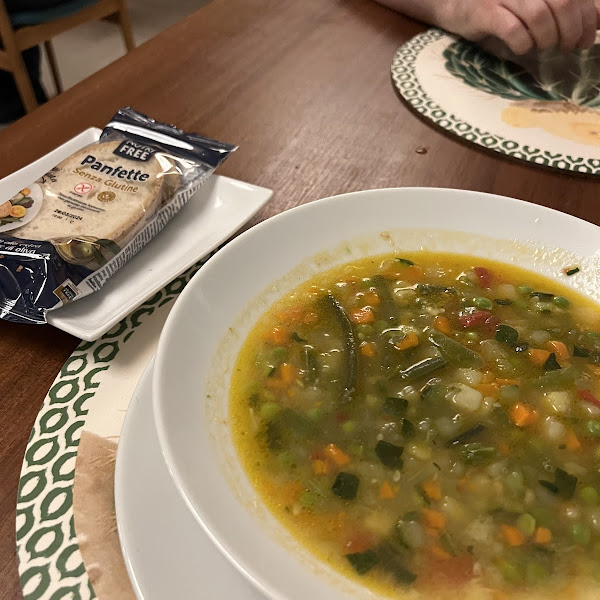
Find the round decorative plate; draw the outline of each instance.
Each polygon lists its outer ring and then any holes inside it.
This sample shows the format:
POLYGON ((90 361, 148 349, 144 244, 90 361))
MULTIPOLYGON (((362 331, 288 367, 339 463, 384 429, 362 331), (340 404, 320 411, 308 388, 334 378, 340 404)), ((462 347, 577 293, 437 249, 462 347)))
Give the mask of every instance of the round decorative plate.
POLYGON ((391 68, 394 83, 403 99, 427 120, 462 139, 513 158, 556 169, 589 174, 600 174, 600 59, 600 44, 595 45, 591 50, 545 58, 531 71, 486 53, 479 46, 436 29, 432 29, 418 35, 398 49, 391 68))
MULTIPOLYGON (((162 456, 155 429, 152 396, 153 360, 142 375, 130 401, 119 440, 116 463, 114 488, 117 522, 123 555, 131 583, 139 600, 187 599, 197 597, 209 600, 266 600, 264 596, 248 583, 221 554, 197 522, 173 483, 162 456)), ((106 596, 106 600, 127 600, 121 597, 106 596)))
POLYGON ((130 600, 134 597, 120 552, 113 506, 112 481, 116 449, 122 423, 131 395, 144 368, 154 352, 162 326, 173 302, 203 262, 201 261, 166 286, 95 342, 82 342, 65 363, 45 398, 30 435, 22 466, 16 508, 16 536, 20 581, 24 600, 92 600, 97 597, 109 599, 130 600))

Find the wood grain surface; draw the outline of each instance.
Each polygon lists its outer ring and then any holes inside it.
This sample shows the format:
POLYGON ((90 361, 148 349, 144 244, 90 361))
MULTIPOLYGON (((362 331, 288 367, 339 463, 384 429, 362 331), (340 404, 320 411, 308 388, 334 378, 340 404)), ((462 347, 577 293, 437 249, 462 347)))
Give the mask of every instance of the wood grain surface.
MULTIPOLYGON (((119 107, 129 105, 162 121, 241 145, 219 173, 274 189, 274 198, 253 222, 261 220, 299 204, 338 193, 371 188, 401 186, 435 186, 471 189, 516 197, 564 211, 600 225, 599 187, 595 180, 552 172, 516 163, 457 141, 425 124, 398 99, 390 78, 391 60, 398 47, 424 27, 367 0, 216 0, 212 3, 6 129, 0 132, 0 178, 29 163, 89 126, 103 126, 119 107)), ((14 531, 16 493, 20 467, 29 432, 45 393, 78 340, 47 326, 17 326, 0 321, 0 600, 21 598, 16 565, 14 531)), ((81 61, 94 49, 82 49, 81 61)))

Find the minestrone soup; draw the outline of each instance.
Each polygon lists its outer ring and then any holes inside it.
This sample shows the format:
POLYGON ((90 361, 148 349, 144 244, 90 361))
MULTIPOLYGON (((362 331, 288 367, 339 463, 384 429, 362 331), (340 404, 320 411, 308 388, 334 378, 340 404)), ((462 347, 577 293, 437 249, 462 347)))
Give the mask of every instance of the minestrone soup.
MULTIPOLYGON (((364 259, 317 276, 274 305, 254 327, 239 356, 232 381, 230 410, 235 441, 245 468, 264 501, 292 532, 328 563, 376 589, 400 598, 475 598, 501 600, 516 597, 553 599, 600 598, 600 313, 597 306, 553 281, 508 265, 458 255, 419 253, 364 259)), ((558 276, 578 276, 575 267, 558 276)))

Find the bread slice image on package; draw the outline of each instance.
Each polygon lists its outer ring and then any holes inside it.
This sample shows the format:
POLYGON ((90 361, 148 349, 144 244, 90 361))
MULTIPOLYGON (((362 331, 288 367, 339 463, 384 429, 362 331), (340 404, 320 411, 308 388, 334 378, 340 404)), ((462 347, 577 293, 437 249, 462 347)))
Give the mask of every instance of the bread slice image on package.
POLYGON ((104 129, 99 141, 74 153, 28 187, 0 205, 0 318, 19 322, 44 323, 46 312, 99 290, 107 279, 127 262, 163 228, 214 170, 236 147, 195 134, 186 133, 170 125, 159 123, 129 108, 120 110, 104 129))
POLYGON ((179 179, 175 164, 163 155, 156 153, 136 169, 136 164, 130 170, 131 161, 115 153, 122 143, 117 141, 98 143, 92 148, 85 148, 77 152, 54 168, 38 182, 31 186, 43 187, 44 202, 37 216, 34 220, 14 231, 14 235, 26 239, 40 240, 87 236, 110 239, 120 244, 137 225, 155 212, 155 208, 163 203, 166 189, 165 182, 167 178, 179 179))

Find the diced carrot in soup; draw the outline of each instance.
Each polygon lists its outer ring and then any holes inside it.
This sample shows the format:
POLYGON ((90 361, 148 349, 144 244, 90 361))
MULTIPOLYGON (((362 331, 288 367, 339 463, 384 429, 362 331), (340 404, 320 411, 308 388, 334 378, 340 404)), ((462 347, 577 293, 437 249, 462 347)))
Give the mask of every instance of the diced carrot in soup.
POLYGON ((405 350, 416 347, 419 343, 419 339, 417 335, 412 331, 410 331, 400 340, 394 343, 395 348, 399 350, 405 350))
POLYGON ((516 403, 510 410, 509 416, 514 424, 519 427, 528 427, 536 424, 539 419, 539 413, 534 409, 522 403, 516 403))
POLYGON ((449 320, 446 316, 437 315, 434 319, 434 327, 439 331, 445 334, 451 334, 451 325, 449 320))
POLYGON ((415 264, 408 267, 397 273, 397 277, 409 283, 413 284, 422 281, 424 275, 424 271, 422 267, 415 264))
POLYGON ((535 533, 535 542, 542 545, 549 544, 552 539, 551 531, 548 528, 538 527, 535 533))
POLYGON ((369 292, 364 295, 363 299, 366 304, 372 306, 376 306, 380 304, 380 299, 376 292, 369 292))
POLYGON ((442 496, 442 492, 440 483, 436 480, 429 479, 423 483, 423 489, 425 493, 430 499, 435 500, 441 500, 442 496))
POLYGON ((379 496, 382 499, 391 499, 395 497, 396 493, 392 487, 388 482, 384 482, 380 487, 379 496))
POLYGON ((363 356, 370 357, 374 357, 377 353, 377 346, 374 344, 370 342, 363 342, 360 346, 360 352, 363 356))
POLYGON ((425 508, 421 510, 424 523, 428 526, 434 529, 444 529, 445 525, 445 517, 441 512, 425 508))
POLYGON ((373 323, 375 319, 372 309, 370 307, 367 307, 357 310, 352 313, 352 321, 357 324, 366 324, 373 323))
POLYGON ((575 452, 581 449, 581 443, 578 438, 573 431, 568 431, 566 439, 566 449, 572 452, 575 452))
POLYGON ((270 332, 267 336, 267 338, 272 344, 280 346, 285 344, 287 341, 287 333, 283 327, 275 326, 270 332))
POLYGON ((371 533, 364 531, 353 531, 346 539, 344 546, 344 554, 352 554, 367 551, 375 546, 375 537, 371 533))
POLYGON ((334 444, 328 444, 324 450, 324 454, 334 462, 337 466, 341 467, 347 465, 350 461, 350 457, 334 444))
POLYGON ((495 383, 483 383, 476 386, 475 387, 482 395, 496 399, 499 394, 499 386, 495 383))
POLYGON ((522 546, 525 542, 525 537, 523 533, 516 527, 508 525, 501 525, 501 531, 503 540, 510 546, 522 546))
POLYGON ((287 383, 291 383, 295 381, 297 377, 298 373, 298 369, 294 365, 287 363, 282 363, 280 366, 280 375, 283 382, 287 383))
POLYGON ((547 345, 549 352, 554 353, 558 359, 565 360, 569 359, 569 352, 565 343, 560 341, 554 340, 550 340, 547 345))
POLYGON ((537 348, 531 348, 528 353, 532 363, 538 366, 543 366, 548 359, 550 355, 549 351, 537 348))

